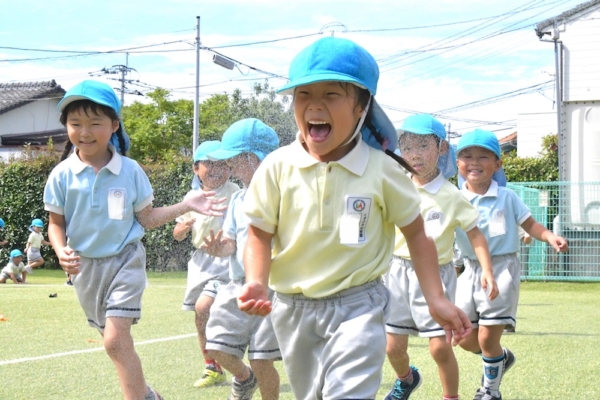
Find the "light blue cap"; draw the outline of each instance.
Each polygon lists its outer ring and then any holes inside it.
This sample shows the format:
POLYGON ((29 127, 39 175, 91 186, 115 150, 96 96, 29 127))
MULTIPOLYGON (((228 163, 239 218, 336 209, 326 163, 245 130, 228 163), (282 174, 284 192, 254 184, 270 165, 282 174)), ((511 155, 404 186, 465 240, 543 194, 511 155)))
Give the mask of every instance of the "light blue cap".
POLYGON ((207 155, 209 159, 222 160, 229 159, 243 153, 253 153, 262 161, 270 153, 279 147, 279 139, 275 131, 263 122, 254 118, 246 118, 238 121, 232 124, 224 133, 222 137, 220 147, 216 150, 207 155))
POLYGON ((198 146, 194 154, 194 158, 193 159, 194 163, 200 161, 207 161, 210 159, 206 156, 210 153, 220 148, 220 141, 212 140, 214 141, 205 141, 198 146))
POLYGON ((0 219, 0 228, 4 229, 3 228, 5 227, 5 223, 3 219, 1 217, 0 219))
POLYGON ((31 224, 29 228, 30 231, 33 231, 33 227, 36 227, 43 228, 44 226, 43 220, 35 218, 37 219, 33 219, 31 224))
POLYGON ((24 255, 23 254, 20 250, 16 249, 15 249, 10 252, 10 258, 20 257, 24 255))
MULTIPOLYGON (((462 135, 457 145, 457 153, 459 153, 463 150, 470 147, 480 147, 488 150, 492 152, 500 159, 501 157, 500 145, 496 135, 490 131, 480 129, 476 129, 462 135)), ((503 168, 501 168, 495 172, 492 178, 497 182, 499 186, 506 186, 507 180, 503 168)), ((459 187, 462 187, 466 179, 459 174, 458 179, 458 183, 459 187)))
MULTIPOLYGON (((89 100, 93 102, 110 108, 114 110, 119 117, 121 114, 121 103, 114 91, 110 86, 102 82, 91 80, 84 80, 67 91, 62 99, 57 106, 58 110, 62 112, 67 105, 75 101, 82 100, 89 100)), ((130 147, 130 140, 120 120, 120 127, 125 143, 125 151, 128 151, 130 147)), ((110 142, 120 153, 121 151, 116 132, 111 137, 110 142)))
MULTIPOLYGON (((406 118, 401 128, 400 129, 401 133, 409 133, 419 135, 435 135, 441 140, 447 142, 447 134, 444 126, 439 120, 428 114, 416 114, 406 118)), ((456 155, 453 147, 449 145, 447 154, 441 154, 438 158, 437 166, 444 178, 448 179, 456 175, 457 171, 456 155)))
MULTIPOLYGON (((277 93, 283 95, 292 95, 296 87, 313 83, 329 81, 346 82, 368 90, 373 97, 376 93, 379 74, 379 69, 376 61, 364 48, 347 39, 332 37, 325 37, 315 42, 301 51, 292 61, 289 71, 289 83, 279 89, 277 93)), ((397 146, 397 133, 394 126, 376 100, 372 97, 371 104, 371 111, 373 124, 377 130, 386 140, 388 150, 393 151, 397 146)), ((363 126, 361 132, 364 141, 372 147, 381 149, 380 145, 371 134, 370 130, 363 126)))

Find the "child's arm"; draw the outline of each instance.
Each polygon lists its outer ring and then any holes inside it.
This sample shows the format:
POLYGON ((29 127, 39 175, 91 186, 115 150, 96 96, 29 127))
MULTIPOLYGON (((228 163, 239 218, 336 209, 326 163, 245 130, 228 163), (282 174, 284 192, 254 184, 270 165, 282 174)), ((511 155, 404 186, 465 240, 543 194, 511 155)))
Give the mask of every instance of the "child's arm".
POLYGON ((524 230, 533 237, 538 240, 543 241, 549 244, 558 252, 568 252, 568 243, 563 237, 556 235, 537 222, 534 218, 530 216, 520 225, 524 230))
POLYGON ((70 274, 76 274, 80 272, 79 268, 80 264, 80 257, 76 255, 72 249, 67 245, 66 234, 66 225, 64 216, 50 211, 48 231, 50 242, 59 260, 60 265, 62 266, 64 271, 70 274))
POLYGON ((18 284, 22 283, 18 281, 14 273, 12 272, 13 271, 9 272, 9 275, 14 284, 18 284))
POLYGON ((189 211, 193 211, 210 216, 222 216, 224 210, 228 207, 220 204, 224 202, 227 198, 218 198, 212 197, 217 193, 213 192, 207 192, 197 191, 198 193, 193 195, 179 203, 169 206, 153 208, 150 204, 142 210, 136 213, 136 217, 141 225, 146 229, 152 229, 161 226, 168 222, 189 211))
POLYGON ((477 226, 466 233, 482 268, 481 284, 484 291, 489 290, 488 298, 491 300, 495 299, 499 293, 497 285, 493 273, 493 268, 490 255, 487 241, 477 226))
POLYGON ((236 249, 236 241, 231 239, 222 237, 223 231, 219 230, 215 236, 214 230, 210 230, 210 236, 203 238, 204 244, 200 248, 208 254, 212 256, 219 257, 226 257, 231 255, 235 253, 236 249))
POLYGON ((446 332, 446 336, 448 343, 454 335, 454 345, 458 344, 459 340, 469 335, 472 330, 472 326, 466 314, 450 302, 444 295, 439 270, 437 251, 432 240, 425 235, 423 220, 420 214, 413 222, 406 226, 399 228, 406 239, 416 275, 432 316, 446 332))
POLYGON ((52 244, 48 241, 46 241, 43 237, 41 243, 46 246, 50 246, 52 244))
POLYGON ((180 241, 184 240, 186 238, 187 234, 191 229, 195 222, 195 218, 192 218, 184 222, 178 222, 174 228, 173 232, 173 236, 175 240, 180 241))
POLYGON ((240 309, 248 314, 266 316, 271 312, 271 303, 268 299, 268 293, 267 289, 271 265, 271 244, 273 235, 253 226, 250 226, 245 250, 240 250, 244 252, 244 266, 246 278, 246 282, 238 298, 238 305, 240 309))

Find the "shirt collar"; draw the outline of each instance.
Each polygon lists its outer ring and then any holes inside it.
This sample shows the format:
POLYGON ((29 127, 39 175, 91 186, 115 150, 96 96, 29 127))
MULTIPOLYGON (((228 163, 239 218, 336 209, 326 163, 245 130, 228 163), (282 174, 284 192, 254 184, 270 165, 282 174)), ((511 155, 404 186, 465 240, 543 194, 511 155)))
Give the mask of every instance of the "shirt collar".
POLYGON ((446 180, 441 173, 438 176, 431 181, 420 187, 420 189, 422 189, 427 192, 433 195, 437 194, 443 185, 446 180))
MULTIPOLYGON (((481 197, 497 197, 498 195, 498 183, 494 180, 492 178, 490 186, 485 194, 481 195, 481 197)), ((464 182, 462 187, 461 190, 465 196, 466 196, 469 201, 473 200, 475 197, 480 196, 480 195, 469 190, 468 190, 466 186, 467 182, 464 182)))
MULTIPOLYGON (((108 143, 108 148, 112 155, 111 159, 108 164, 104 167, 114 174, 119 175, 122 165, 122 156, 116 151, 114 146, 108 143)), ((75 150, 71 156, 67 160, 68 165, 72 172, 77 175, 82 172, 85 168, 90 166, 81 161, 77 154, 77 150, 75 150)))
MULTIPOLYGON (((351 151, 340 160, 331 162, 332 163, 337 163, 349 171, 357 175, 362 176, 365 171, 368 164, 369 156, 369 147, 362 139, 361 135, 357 135, 357 143, 351 151)), ((293 150, 294 156, 290 159, 291 164, 299 168, 307 168, 321 162, 309 154, 303 146, 298 135, 297 134, 296 140, 290 145, 293 150)))

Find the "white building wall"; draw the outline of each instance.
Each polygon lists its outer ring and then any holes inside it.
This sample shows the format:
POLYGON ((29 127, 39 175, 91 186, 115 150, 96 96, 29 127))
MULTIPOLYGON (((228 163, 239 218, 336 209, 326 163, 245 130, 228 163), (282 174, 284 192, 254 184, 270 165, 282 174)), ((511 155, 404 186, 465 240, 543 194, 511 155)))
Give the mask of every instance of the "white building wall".
POLYGON ((37 100, 12 110, 0 115, 0 135, 7 134, 14 134, 35 132, 53 130, 63 128, 59 121, 60 114, 56 107, 60 99, 51 99, 49 100, 37 100))
POLYGON ((596 9, 580 16, 572 16, 578 18, 559 26, 560 39, 563 43, 564 101, 575 101, 600 100, 600 6, 596 9))
POLYGON ((548 135, 557 133, 557 116, 555 112, 548 112, 546 113, 534 113, 518 114, 517 119, 517 128, 518 136, 517 155, 520 157, 539 157, 542 150, 542 138, 548 135))

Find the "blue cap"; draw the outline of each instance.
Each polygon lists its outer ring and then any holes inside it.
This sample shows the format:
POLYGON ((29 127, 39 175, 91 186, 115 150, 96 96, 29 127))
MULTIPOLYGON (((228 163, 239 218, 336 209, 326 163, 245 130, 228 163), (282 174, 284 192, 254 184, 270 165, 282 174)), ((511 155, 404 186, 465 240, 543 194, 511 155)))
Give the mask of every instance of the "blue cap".
MULTIPOLYGON (((409 133, 419 135, 434 135, 443 141, 447 141, 447 134, 444 126, 439 120, 428 114, 415 114, 417 115, 412 115, 405 119, 404 123, 400 129, 401 133, 409 133)), ((456 157, 453 146, 448 145, 448 153, 439 155, 438 159, 437 166, 444 178, 448 179, 456 175, 457 169, 456 157)))
MULTIPOLYGON (((57 106, 58 110, 62 112, 67 105, 75 101, 82 100, 88 100, 93 102, 110 108, 114 110, 119 117, 121 114, 121 103, 114 91, 110 86, 102 82, 91 80, 84 80, 67 91, 62 99, 57 106)), ((130 147, 130 140, 120 120, 120 127, 125 143, 125 151, 128 151, 130 147)), ((111 137, 110 142, 120 153, 121 151, 116 132, 111 137)))
MULTIPOLYGON (((463 150, 469 147, 480 147, 488 150, 492 152, 500 159, 501 157, 500 144, 495 134, 490 131, 480 129, 476 129, 473 131, 468 132, 461 136, 457 145, 457 152, 459 153, 463 150)), ((495 172, 492 178, 497 182, 499 186, 506 186, 507 180, 503 168, 501 168, 495 172)), ((458 181, 459 187, 462 187, 466 179, 459 174, 458 181)))
POLYGON ((224 132, 219 149, 208 154, 209 159, 226 160, 246 152, 255 154, 261 161, 271 152, 278 148, 279 144, 279 139, 275 131, 263 122, 254 118, 246 118, 238 121, 234 123, 224 132))
POLYGON ((42 228, 44 227, 44 224, 42 220, 40 219, 33 219, 31 224, 29 228, 30 231, 33 231, 33 227, 37 227, 42 228))
POLYGON ((10 258, 13 258, 23 256, 23 254, 20 250, 16 249, 15 249, 10 252, 10 258))
POLYGON ((0 218, 0 228, 4 229, 3 228, 5 227, 5 223, 3 219, 0 218))
POLYGON ((194 158, 193 159, 194 163, 200 161, 207 161, 210 159, 206 156, 210 153, 220 148, 220 141, 212 140, 214 141, 205 141, 198 146, 194 154, 194 158))
MULTIPOLYGON (((349 40, 335 37, 325 37, 315 42, 300 52, 292 61, 289 71, 289 83, 279 89, 277 93, 283 95, 291 95, 296 87, 319 82, 331 81, 346 82, 368 90, 373 97, 376 93, 379 74, 379 68, 374 58, 364 48, 349 40)), ((376 129, 387 139, 388 145, 387 149, 393 151, 397 144, 397 133, 392 123, 378 103, 372 98, 371 103, 372 120, 376 129)), ((381 149, 380 145, 370 133, 370 130, 363 126, 361 132, 364 141, 372 147, 381 149)))

